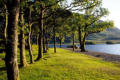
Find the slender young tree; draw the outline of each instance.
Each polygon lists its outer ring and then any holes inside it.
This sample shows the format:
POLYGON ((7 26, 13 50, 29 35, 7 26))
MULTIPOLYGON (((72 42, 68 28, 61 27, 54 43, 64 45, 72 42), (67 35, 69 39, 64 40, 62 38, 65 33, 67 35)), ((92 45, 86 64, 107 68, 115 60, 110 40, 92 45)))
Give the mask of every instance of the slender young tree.
POLYGON ((54 53, 56 53, 56 20, 54 20, 53 31, 54 43, 54 53))
POLYGON ((35 63, 34 62, 32 50, 31 37, 31 28, 32 26, 29 21, 28 29, 29 27, 28 39, 27 39, 29 51, 30 61, 31 64, 35 63))
POLYGON ((4 4, 4 9, 5 13, 4 11, 5 15, 4 26, 4 44, 6 45, 7 32, 8 19, 8 13, 6 4, 4 4))
POLYGON ((46 53, 46 47, 45 44, 46 46, 45 39, 45 32, 46 30, 44 25, 43 30, 43 53, 46 53))
POLYGON ((20 31, 20 38, 19 36, 20 40, 19 39, 20 43, 19 46, 20 44, 20 66, 23 67, 27 66, 27 64, 25 52, 25 40, 24 27, 25 27, 24 24, 24 18, 23 5, 24 1, 22 0, 20 0, 20 17, 19 15, 20 19, 19 23, 21 28, 20 31))
POLYGON ((75 34, 73 32, 72 37, 72 41, 73 39, 72 43, 73 41, 73 52, 75 49, 75 34))
POLYGON ((30 61, 31 64, 34 63, 33 55, 32 48, 31 39, 31 35, 32 29, 31 31, 33 23, 32 20, 32 8, 33 4, 32 6, 33 2, 29 2, 28 5, 28 30, 29 28, 27 43, 28 41, 28 47, 29 51, 30 61))
MULTIPOLYGON (((6 42, 7 32, 8 18, 8 12, 7 7, 4 1, 0 3, 0 10, 1 22, 2 22, 1 27, 1 38, 2 40, 0 42, 2 43, 2 47, 6 47, 6 42)), ((4 49, 1 51, 6 51, 4 49)))
POLYGON ((43 56, 42 49, 42 42, 43 36, 42 38, 43 34, 43 20, 44 10, 41 6, 40 16, 40 20, 39 20, 40 22, 39 31, 40 29, 39 36, 38 43, 39 41, 38 46, 38 51, 39 49, 38 53, 38 56, 36 60, 40 60, 43 56))

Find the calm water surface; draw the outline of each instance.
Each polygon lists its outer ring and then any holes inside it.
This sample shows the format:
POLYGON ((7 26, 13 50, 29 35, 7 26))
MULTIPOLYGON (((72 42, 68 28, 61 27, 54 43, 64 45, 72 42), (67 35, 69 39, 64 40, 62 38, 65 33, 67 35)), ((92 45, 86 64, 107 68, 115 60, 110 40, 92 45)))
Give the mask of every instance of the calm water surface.
MULTIPOLYGON (((115 54, 120 55, 120 44, 97 44, 95 45, 86 45, 86 49, 90 51, 102 52, 111 54, 115 54)), ((62 45, 63 48, 65 48, 69 45, 62 45)), ((50 45, 50 47, 53 47, 53 45, 50 45)), ((61 46, 57 45, 55 46, 59 47, 61 46)), ((79 46, 79 45, 78 44, 78 46, 79 46)))

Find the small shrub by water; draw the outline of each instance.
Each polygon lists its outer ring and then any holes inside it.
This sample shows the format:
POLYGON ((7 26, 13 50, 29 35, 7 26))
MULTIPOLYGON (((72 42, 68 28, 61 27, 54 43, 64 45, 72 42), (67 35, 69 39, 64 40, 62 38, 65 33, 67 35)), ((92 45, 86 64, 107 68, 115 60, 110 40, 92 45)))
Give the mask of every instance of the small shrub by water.
POLYGON ((89 44, 94 45, 97 43, 95 42, 87 42, 84 44, 89 44))
POLYGON ((106 44, 115 44, 115 43, 111 41, 107 41, 106 44))

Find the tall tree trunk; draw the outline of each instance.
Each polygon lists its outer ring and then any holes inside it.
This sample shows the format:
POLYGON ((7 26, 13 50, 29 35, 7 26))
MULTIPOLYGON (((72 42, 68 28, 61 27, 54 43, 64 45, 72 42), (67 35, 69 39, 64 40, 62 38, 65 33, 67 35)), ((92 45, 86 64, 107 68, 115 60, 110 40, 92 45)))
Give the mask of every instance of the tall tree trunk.
POLYGON ((49 48, 49 44, 48 35, 48 27, 46 26, 45 34, 45 38, 46 48, 46 54, 49 48))
POLYGON ((45 28, 43 28, 43 53, 46 53, 46 49, 45 42, 45 28))
POLYGON ((38 46, 39 40, 39 34, 37 34, 36 39, 36 43, 38 46))
POLYGON ((5 15, 4 28, 4 44, 6 47, 6 44, 7 32, 8 20, 8 14, 7 7, 8 6, 4 5, 5 11, 5 15))
POLYGON ((54 12, 54 22, 53 27, 53 31, 54 43, 54 53, 56 53, 56 14, 54 12))
POLYGON ((81 33, 81 28, 79 26, 78 30, 79 34, 78 33, 79 37, 79 41, 80 49, 81 49, 82 40, 81 33))
POLYGON ((32 65, 34 62, 32 50, 31 37, 31 24, 29 24, 29 28, 28 39, 28 46, 29 50, 30 62, 32 65))
POLYGON ((59 38, 60 42, 60 48, 62 48, 62 40, 60 39, 59 38))
POLYGON ((27 66, 27 64, 25 52, 25 41, 24 28, 24 19, 23 15, 24 17, 23 8, 21 6, 20 11, 20 28, 21 26, 20 35, 20 66, 23 67, 27 66))
POLYGON ((54 53, 56 53, 56 33, 55 24, 53 28, 54 42, 54 53))
POLYGON ((48 50, 49 46, 48 42, 48 38, 46 36, 45 40, 46 38, 46 53, 48 50))
POLYGON ((88 33, 85 33, 83 39, 81 46, 81 52, 85 52, 86 51, 85 48, 85 42, 87 34, 88 33))
POLYGON ((45 38, 43 36, 43 53, 46 53, 45 41, 45 38))
POLYGON ((40 18, 40 24, 39 28, 40 30, 39 35, 39 39, 38 52, 38 56, 36 60, 38 60, 42 59, 43 55, 42 50, 42 43, 43 31, 43 9, 41 9, 40 18))
POLYGON ((31 9, 29 9, 29 22, 27 23, 29 23, 28 27, 29 27, 28 40, 28 46, 29 50, 30 62, 31 64, 34 63, 32 50, 31 37, 31 31, 32 33, 31 26, 32 28, 31 19, 31 9))
POLYGON ((40 60, 43 56, 42 49, 42 34, 41 36, 42 33, 40 31, 39 37, 38 48, 39 52, 38 50, 38 56, 36 60, 40 60))
POLYGON ((49 39, 50 38, 46 37, 46 50, 49 50, 49 39))
POLYGON ((75 39, 74 32, 72 37, 73 41, 73 52, 75 49, 75 39))
POLYGON ((8 13, 9 13, 8 17, 8 21, 7 34, 7 38, 6 51, 5 62, 7 70, 7 76, 8 80, 20 80, 19 77, 19 72, 17 60, 17 51, 18 39, 18 35, 17 31, 18 27, 17 28, 18 24, 19 11, 19 7, 20 1, 18 0, 8 0, 7 3, 8 13))

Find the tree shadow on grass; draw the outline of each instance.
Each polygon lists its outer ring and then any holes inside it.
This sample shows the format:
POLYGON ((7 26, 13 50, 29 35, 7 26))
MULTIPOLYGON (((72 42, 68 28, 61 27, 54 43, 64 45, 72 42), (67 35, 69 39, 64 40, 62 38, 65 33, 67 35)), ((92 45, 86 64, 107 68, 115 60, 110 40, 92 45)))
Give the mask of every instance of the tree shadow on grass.
MULTIPOLYGON (((0 71, 5 71, 6 69, 6 67, 4 66, 0 66, 0 71)), ((0 61, 5 61, 5 59, 4 58, 0 58, 0 61)))
POLYGON ((52 55, 53 56, 49 55, 48 55, 44 57, 43 60, 46 60, 50 58, 57 57, 52 55))
POLYGON ((0 71, 6 71, 6 67, 0 67, 0 71))

